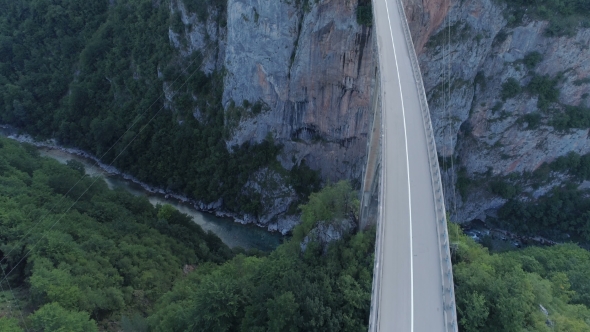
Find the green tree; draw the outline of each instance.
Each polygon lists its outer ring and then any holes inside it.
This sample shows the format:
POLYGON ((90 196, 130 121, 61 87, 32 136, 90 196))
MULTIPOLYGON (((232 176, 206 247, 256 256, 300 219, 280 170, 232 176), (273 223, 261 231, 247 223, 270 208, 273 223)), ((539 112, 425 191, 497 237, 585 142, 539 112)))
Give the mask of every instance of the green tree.
POLYGON ((199 267, 207 262, 222 263, 234 255, 214 234, 205 232, 187 216, 169 206, 154 208, 145 197, 136 197, 122 190, 110 190, 104 181, 81 177, 80 169, 75 165, 61 165, 57 161, 39 156, 36 148, 0 138, 0 184, 0 237, 4 255, 2 263, 7 271, 14 270, 9 277, 12 282, 20 281, 31 297, 27 307, 41 308, 37 321, 39 327, 47 322, 68 323, 57 319, 61 312, 74 313, 98 321, 119 318, 123 312, 149 312, 154 302, 170 289, 176 280, 182 276, 182 267, 187 264, 199 267), (78 183, 79 190, 87 192, 82 197, 72 196, 63 183, 78 183), (30 249, 30 254, 22 257, 30 249))
POLYGON ((268 332, 296 331, 296 326, 295 322, 300 319, 297 314, 297 311, 299 306, 296 301, 295 297, 291 291, 279 295, 278 297, 268 300, 266 304, 269 319, 268 324, 268 332))
POLYGON ((164 205, 160 207, 157 215, 159 219, 167 220, 171 219, 171 218, 176 210, 169 204, 164 204, 164 205))
POLYGON ((538 94, 538 107, 542 110, 546 110, 550 103, 557 102, 558 100, 560 91, 557 87, 560 77, 551 78, 547 75, 541 76, 536 74, 531 80, 527 86, 528 91, 534 94, 538 94))
POLYGON ((585 250, 574 245, 563 245, 551 247, 530 247, 523 250, 491 254, 483 247, 464 235, 456 224, 449 223, 449 233, 452 244, 455 295, 460 330, 471 331, 549 331, 546 322, 550 322, 555 330, 566 330, 585 331, 589 329, 590 309, 585 305, 578 304, 583 299, 582 295, 590 284, 586 275, 590 268, 590 254, 585 250), (541 307, 548 312, 547 316, 541 311, 541 307))
POLYGON ((486 303, 485 297, 477 292, 474 292, 464 297, 459 298, 462 302, 457 304, 458 315, 462 317, 460 322, 466 332, 479 331, 484 327, 489 315, 490 308, 486 303))
POLYGON ((370 2, 366 3, 368 2, 363 3, 359 0, 359 4, 357 7, 356 19, 358 24, 367 26, 371 26, 373 23, 372 6, 370 2))
POLYGON ((343 218, 350 218, 356 222, 358 220, 359 206, 360 204, 357 195, 352 189, 349 181, 341 181, 335 184, 330 184, 323 188, 320 192, 311 194, 309 198, 309 202, 300 206, 302 213, 301 219, 302 223, 294 232, 295 238, 301 238, 311 230, 318 221, 333 222, 343 218))
POLYGON ((543 55, 537 51, 533 51, 526 54, 523 60, 523 62, 528 69, 531 70, 535 68, 543 59, 543 55))
POLYGON ((0 331, 7 332, 24 332, 24 331, 18 324, 18 320, 13 318, 2 317, 1 319, 0 317, 0 331))
POLYGON ((240 255, 220 266, 208 265, 191 273, 187 278, 177 283, 172 291, 162 297, 154 313, 149 319, 152 330, 157 331, 209 330, 274 331, 353 331, 366 330, 369 315, 375 233, 373 229, 333 242, 326 253, 301 255, 300 243, 291 239, 266 257, 247 257, 240 255))
POLYGON ((44 332, 59 332, 63 331, 80 332, 99 332, 96 323, 90 319, 87 313, 72 311, 65 309, 56 303, 49 303, 37 310, 30 318, 33 327, 44 332))

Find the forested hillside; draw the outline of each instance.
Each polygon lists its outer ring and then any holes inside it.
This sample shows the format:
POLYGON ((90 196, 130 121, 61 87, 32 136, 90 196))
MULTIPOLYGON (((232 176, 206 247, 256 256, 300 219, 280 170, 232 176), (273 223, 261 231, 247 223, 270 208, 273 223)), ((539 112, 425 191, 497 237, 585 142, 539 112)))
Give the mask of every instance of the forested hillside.
MULTIPOLYGON (((67 166, 39 156, 34 147, 0 139, 0 255, 11 289, 3 279, 0 295, 0 331, 21 331, 31 328, 47 331, 181 331, 366 331, 370 307, 375 229, 354 233, 328 244, 311 237, 304 250, 300 242, 322 223, 337 223, 357 215, 358 201, 347 183, 338 183, 312 195, 310 203, 302 207, 306 221, 295 230, 295 236, 269 255, 254 252, 236 255, 214 235, 205 233, 188 218, 169 206, 153 207, 147 200, 119 191, 109 190, 103 181, 85 177, 77 184, 84 171, 80 164, 71 161, 67 166)), ((464 235, 455 224, 450 224, 457 307, 461 331, 590 331, 590 253, 572 244, 547 248, 539 247, 494 254, 464 235)))
POLYGON ((507 252, 490 254, 487 249, 461 233, 458 225, 450 223, 449 230, 452 246, 452 257, 457 309, 460 331, 480 331, 484 332, 511 331, 590 331, 590 252, 573 244, 559 245, 551 247, 533 247, 507 252))
MULTIPOLYGON (((0 298, 0 331, 16 331, 31 328, 43 331, 148 331, 213 331, 258 330, 287 331, 356 331, 366 328, 369 310, 374 244, 374 230, 347 236, 324 250, 319 244, 309 244, 303 253, 299 244, 305 231, 267 257, 240 255, 220 266, 234 254, 213 234, 206 234, 187 217, 168 206, 154 207, 144 198, 135 197, 125 192, 109 190, 103 180, 85 177, 78 183, 84 172, 80 164, 71 162, 66 166, 48 158, 40 158, 34 147, 0 138, 0 256, 11 286, 2 279, 0 298)), ((339 219, 359 207, 348 184, 329 187, 324 193, 314 195, 316 204, 305 208, 309 215, 305 229, 309 230, 324 217, 339 219), (332 202, 327 206, 317 205, 321 202, 332 202)))
POLYGON ((0 139, 0 263, 18 297, 14 299, 2 274, 2 299, 1 315, 19 319, 33 311, 26 324, 45 331, 57 331, 59 326, 69 326, 72 321, 86 327, 81 331, 92 325, 96 331, 96 321, 102 327, 110 321, 119 321, 122 315, 145 315, 151 311, 153 303, 169 290, 177 279, 181 278, 184 265, 199 267, 206 262, 221 263, 233 256, 232 252, 217 236, 205 232, 188 217, 169 206, 153 207, 146 198, 136 197, 126 192, 109 190, 102 179, 83 177, 84 167, 73 161, 67 167, 51 159, 39 157, 36 148, 26 145, 22 146, 6 139, 0 139))
MULTIPOLYGON (((319 251, 301 253, 300 246, 292 241, 283 245, 268 257, 237 257, 217 269, 197 271, 179 284, 158 303, 156 314, 149 319, 155 331, 359 331, 367 329, 371 288, 370 277, 374 236, 372 232, 359 234, 332 244, 325 256, 319 251)), ((531 331, 590 332, 590 253, 572 244, 549 247, 531 247, 523 250, 490 254, 487 249, 463 234, 456 224, 450 224, 457 309, 460 331, 472 332, 531 331)))
POLYGON ((311 231, 327 224, 335 225, 349 219, 357 219, 359 202, 349 183, 342 181, 312 194, 308 203, 301 207, 303 211, 302 223, 294 231, 294 236, 267 257, 247 257, 240 255, 219 267, 198 269, 176 285, 172 291, 162 297, 149 321, 153 331, 363 331, 368 329, 374 255, 375 227, 355 234, 351 231, 341 233, 340 239, 332 242, 322 241, 320 233, 311 231), (306 246, 301 245, 305 237, 309 240, 306 246))
MULTIPOLYGON (((227 149, 224 139, 227 135, 226 120, 221 102, 224 72, 216 69, 206 74, 201 65, 204 53, 215 53, 219 45, 213 40, 204 48, 189 55, 183 55, 171 46, 168 35, 170 26, 177 27, 179 23, 177 15, 170 13, 170 1, 134 0, 115 1, 47 0, 0 0, 0 122, 15 126, 38 138, 56 138, 61 144, 86 150, 145 182, 210 203, 221 198, 226 209, 258 215, 261 211, 261 203, 257 193, 245 192, 243 188, 252 173, 272 163, 305 198, 309 194, 308 187, 317 188, 318 177, 304 164, 290 172, 285 171, 275 160, 281 148, 270 139, 256 145, 246 144, 227 149)), ((218 12, 218 24, 223 24, 225 1, 201 0, 186 2, 198 13, 207 13, 208 9, 218 12)))
MULTIPOLYGON (((295 200, 287 202, 289 213, 304 212, 292 238, 272 253, 233 251, 170 206, 153 207, 147 200, 109 189, 103 181, 85 177, 83 166, 71 161, 67 167, 39 156, 34 147, 0 139, 0 311, 0 331, 16 332, 29 331, 366 331, 370 307, 375 230, 353 231, 328 244, 318 239, 317 225, 357 221, 358 201, 349 184, 330 185, 301 206, 319 186, 319 176, 302 161, 309 153, 322 154, 323 162, 338 159, 352 141, 364 150, 362 110, 327 121, 329 107, 304 120, 308 95, 292 100, 294 113, 283 118, 265 117, 268 105, 243 99, 222 107, 223 86, 228 73, 221 59, 205 70, 204 59, 218 56, 223 33, 207 38, 204 47, 188 48, 186 32, 192 30, 178 3, 208 30, 225 30, 227 23, 227 0, 0 0, 0 121, 39 138, 55 138, 59 144, 85 150, 144 182, 206 202, 221 202, 227 210, 259 215, 267 207, 261 193, 271 192, 252 179, 267 177, 269 186, 293 188, 295 200), (259 143, 228 147, 232 132, 246 118, 256 130, 261 126, 295 126, 288 158, 295 167, 288 171, 276 159, 284 149, 269 135, 259 143), (317 134, 324 123, 341 141, 317 134), (344 136, 354 126, 358 136, 344 136)), ((471 220, 485 211, 495 211, 487 220, 521 234, 546 236, 564 241, 590 242, 590 197, 580 184, 590 179, 588 79, 587 58, 590 32, 588 0, 509 0, 505 1, 467 0, 453 3, 447 24, 453 41, 449 56, 453 73, 441 76, 441 32, 434 35, 421 58, 435 127, 446 127, 436 96, 447 89, 453 124, 450 151, 442 160, 458 160, 457 188, 471 220), (487 195, 472 195, 482 189, 487 195)), ((573 244, 492 253, 462 234, 455 224, 450 225, 457 309, 461 331, 590 331, 590 253, 573 244)), ((332 41, 321 48, 347 48, 343 35, 364 44, 371 33, 364 6, 359 12, 362 34, 342 33, 338 26, 350 26, 332 18, 330 34, 312 35, 305 24, 338 6, 320 8, 317 2, 295 0, 290 18, 295 27, 284 34, 296 37, 275 40, 286 55, 285 68, 274 64, 277 74, 288 66, 283 85, 307 92, 303 82, 318 80, 301 70, 311 68, 314 75, 331 66, 322 59, 342 59, 343 70, 316 91, 332 91, 336 106, 350 90, 336 83, 356 75, 355 86, 369 91, 369 81, 362 83, 362 68, 373 68, 364 48, 308 58, 298 57, 297 48, 311 52, 301 38, 332 41)), ((238 8, 235 32, 251 23, 252 35, 235 34, 236 39, 266 34, 264 19, 278 17, 269 7, 264 18, 252 2, 238 8)), ((255 52, 247 53, 235 47, 233 60, 266 53, 266 49, 252 42, 255 52)), ((253 77, 263 84, 276 81, 262 71, 244 80, 233 78, 238 88, 253 77)), ((337 163, 349 166, 347 157, 337 163)))

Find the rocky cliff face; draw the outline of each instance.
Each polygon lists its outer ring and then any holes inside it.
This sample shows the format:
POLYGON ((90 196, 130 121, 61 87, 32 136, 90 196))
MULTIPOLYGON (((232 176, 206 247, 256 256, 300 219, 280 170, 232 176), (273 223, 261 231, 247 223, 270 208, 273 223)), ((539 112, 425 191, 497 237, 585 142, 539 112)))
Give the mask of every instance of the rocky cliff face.
POLYGON ((239 144, 248 141, 259 142, 269 134, 285 146, 281 162, 288 169, 303 159, 313 169, 321 170, 324 179, 359 178, 365 154, 372 80, 371 71, 373 63, 371 41, 373 29, 357 25, 356 16, 357 0, 340 1, 335 0, 310 1, 298 6, 296 2, 265 0, 228 0, 227 43, 225 65, 227 72, 223 101, 228 109, 240 112, 240 119, 233 128, 228 145, 239 144), (243 106, 260 104, 258 111, 243 106))
MULTIPOLYGON (((223 100, 229 135, 226 143, 228 147, 246 142, 257 143, 271 135, 276 142, 284 145, 283 152, 279 157, 281 163, 287 170, 304 161, 311 169, 320 170, 323 180, 360 179, 365 157, 371 94, 374 81, 373 64, 372 28, 360 25, 356 21, 357 0, 282 1, 276 0, 227 0, 226 26, 220 27, 215 18, 219 13, 209 12, 205 20, 187 10, 182 1, 172 1, 170 11, 179 12, 185 31, 170 31, 169 36, 172 44, 186 54, 207 48, 205 69, 209 72, 216 69, 225 71, 223 100)), ((272 229, 283 228, 286 219, 292 228, 291 219, 281 215, 295 199, 288 194, 274 200, 264 193, 267 189, 255 176, 249 182, 246 191, 258 191, 265 199, 265 206, 274 207, 258 218, 248 215, 240 217, 244 221, 267 225, 272 229)), ((279 191, 291 193, 293 189, 283 184, 279 191)))
MULTIPOLYGON (((445 0, 406 0, 405 7, 424 77, 439 153, 446 178, 447 202, 455 220, 464 221, 485 215, 505 202, 503 198, 491 194, 486 179, 522 174, 571 151, 582 154, 590 152, 587 129, 556 130, 551 119, 567 105, 589 106, 590 80, 590 61, 587 56, 590 45, 590 29, 579 29, 573 37, 547 37, 543 32, 548 23, 531 19, 525 14, 522 20, 507 22, 505 5, 491 0, 464 0, 460 2, 445 0), (539 94, 525 88, 535 76, 554 80, 560 96, 540 109, 539 94), (458 173, 480 185, 458 192, 455 187, 458 173), (512 78, 520 84, 520 92, 514 95, 503 95, 501 86, 512 78), (543 56, 532 64, 524 59, 534 51, 543 56)), ((169 32, 172 43, 186 53, 202 48, 212 41, 218 45, 208 56, 207 69, 225 69, 223 100, 229 131, 227 145, 261 141, 270 135, 285 147, 279 161, 288 169, 303 160, 314 169, 320 170, 324 179, 359 178, 365 156, 374 60, 372 42, 373 29, 356 23, 357 0, 281 1, 270 0, 228 0, 225 26, 221 27, 211 18, 219 14, 210 12, 206 21, 199 20, 178 2, 173 2, 171 10, 181 12, 186 33, 169 32)), ((561 181, 555 181, 540 188, 524 187, 524 191, 536 197, 561 181)), ((252 178, 249 189, 259 187, 252 178)), ((276 220, 273 215, 263 220, 276 220)))
MULTIPOLYGON (((506 6, 490 0, 468 0, 452 3, 448 14, 444 21, 429 8, 445 8, 446 1, 437 0, 416 4, 410 3, 406 6, 409 17, 413 18, 412 27, 418 50, 436 136, 439 155, 446 157, 454 156, 455 174, 447 170, 447 200, 456 220, 467 221, 477 217, 483 218, 506 201, 490 193, 484 179, 512 176, 515 181, 525 172, 535 170, 544 162, 549 162, 571 151, 581 154, 589 153, 588 129, 556 130, 551 120, 568 105, 588 107, 590 64, 588 53, 590 45, 590 29, 579 29, 574 36, 548 37, 544 34, 547 22, 531 20, 525 13, 523 20, 509 24, 505 18, 506 6), (558 99, 543 106, 539 102, 540 94, 527 87, 534 77, 544 77, 555 82, 555 89, 559 90, 558 99), (479 180, 480 187, 471 187, 464 198, 453 192, 456 173, 462 167, 467 178, 479 180), (522 88, 515 94, 502 94, 502 85, 514 78, 522 88), (526 57, 534 52, 541 54, 539 61, 525 61, 526 57)), ((523 191, 536 198, 561 181, 536 189, 524 184, 523 191)), ((446 158, 445 163, 448 168, 451 158, 446 158)))
POLYGON ((324 179, 360 178, 365 156, 371 89, 374 79, 372 72, 373 65, 372 28, 360 25, 356 21, 357 0, 285 1, 260 0, 227 0, 227 26, 220 30, 213 19, 218 13, 210 13, 204 23, 187 10, 181 1, 172 2, 171 11, 181 13, 182 22, 188 27, 184 33, 170 32, 170 42, 186 54, 202 49, 214 42, 219 44, 215 52, 208 52, 207 70, 225 69, 223 103, 226 109, 230 131, 227 146, 251 142, 260 142, 270 134, 285 147, 280 162, 288 169, 304 160, 309 167, 320 171, 324 179))

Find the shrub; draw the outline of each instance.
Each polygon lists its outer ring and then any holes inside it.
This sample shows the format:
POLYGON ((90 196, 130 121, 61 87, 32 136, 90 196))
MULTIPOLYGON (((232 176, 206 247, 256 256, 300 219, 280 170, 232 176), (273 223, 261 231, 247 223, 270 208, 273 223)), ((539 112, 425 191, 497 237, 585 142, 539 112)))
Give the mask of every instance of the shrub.
POLYGON ((579 86, 590 83, 590 77, 586 77, 586 78, 576 80, 572 83, 576 86, 579 86))
POLYGON ((533 94, 538 94, 538 107, 543 110, 547 109, 550 103, 558 101, 559 91, 556 86, 560 78, 558 77, 552 79, 547 75, 540 76, 536 74, 531 80, 527 86, 527 90, 533 94))
POLYGON ((503 103, 499 102, 496 102, 494 106, 493 105, 492 110, 495 114, 496 112, 501 110, 503 106, 503 103))
POLYGON ((461 168, 458 173, 457 175, 456 188, 459 193, 464 201, 465 201, 467 197, 468 191, 472 183, 471 179, 468 176, 467 172, 465 168, 461 168))
POLYGON ((475 77, 474 82, 474 84, 479 85, 480 85, 481 89, 483 89, 485 90, 487 85, 486 82, 486 77, 484 72, 479 70, 475 77))
POLYGON ((539 113, 535 112, 534 113, 530 113, 523 116, 522 120, 528 124, 527 130, 531 130, 535 129, 540 125, 541 121, 541 116, 539 113))
POLYGON ((503 100, 504 100, 515 97, 516 96, 522 92, 522 89, 519 83, 516 79, 511 77, 507 81, 502 84, 502 88, 501 95, 503 100))
POLYGON ((585 22, 590 11, 590 3, 586 0, 564 0, 560 1, 552 0, 505 0, 510 9, 507 15, 507 20, 509 24, 515 24, 521 21, 524 14, 534 19, 546 20, 550 23, 545 30, 545 34, 551 37, 565 35, 573 35, 580 26, 585 26, 579 23, 585 22))
POLYGON ((539 52, 535 51, 526 54, 523 60, 523 62, 528 69, 531 70, 533 69, 542 61, 543 57, 539 52))
POLYGON ((490 186, 491 192, 502 197, 502 198, 507 199, 513 198, 517 193, 517 188, 513 185, 503 181, 499 180, 495 181, 491 181, 490 186))
POLYGON ((503 42, 507 39, 508 35, 505 31, 506 30, 500 30, 496 36, 495 37, 493 43, 495 45, 503 43, 503 42))
POLYGON ((555 115, 551 123, 552 126, 559 130, 564 130, 572 128, 576 128, 585 129, 590 127, 590 109, 579 106, 566 106, 564 112, 559 114, 555 115))

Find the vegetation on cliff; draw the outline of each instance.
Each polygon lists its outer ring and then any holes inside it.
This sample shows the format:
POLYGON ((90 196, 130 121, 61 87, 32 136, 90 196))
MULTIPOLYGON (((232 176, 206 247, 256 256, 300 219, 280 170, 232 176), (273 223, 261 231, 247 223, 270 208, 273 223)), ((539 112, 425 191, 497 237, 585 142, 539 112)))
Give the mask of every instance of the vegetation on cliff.
POLYGON ((458 189, 462 196, 477 188, 485 188, 496 195, 508 201, 497 210, 497 214, 488 216, 486 220, 494 225, 519 234, 529 236, 539 235, 557 241, 575 241, 585 246, 590 243, 590 199, 588 187, 582 186, 583 181, 590 181, 590 154, 581 155, 571 152, 548 163, 544 163, 532 172, 514 172, 504 176, 492 175, 491 171, 484 174, 475 174, 472 178, 468 178, 464 169, 459 171, 458 184, 458 189), (548 186, 555 186, 535 196, 535 191, 548 186), (562 185, 555 185, 556 181, 561 181, 562 185))
POLYGON ((356 15, 356 19, 358 24, 366 26, 372 26, 373 24, 373 20, 372 5, 371 1, 363 0, 359 0, 359 2, 357 6, 356 15))
POLYGON ((518 24, 522 19, 524 15, 528 15, 536 19, 548 20, 550 23, 545 32, 548 36, 573 35, 579 27, 590 27, 590 18, 587 13, 590 13, 590 2, 583 0, 563 0, 559 1, 555 0, 503 0, 507 3, 510 10, 506 14, 506 18, 509 24, 518 24))
MULTIPOLYGON (((242 188, 255 171, 275 161, 281 147, 271 140, 229 148, 225 144, 227 119, 221 101, 224 71, 205 72, 201 65, 206 54, 216 54, 218 47, 215 40, 210 40, 208 46, 186 57, 172 47, 169 38, 169 26, 184 30, 176 12, 171 14, 169 1, 127 0, 114 2, 70 0, 0 0, 0 122, 13 125, 39 138, 56 137, 61 144, 86 150, 144 182, 208 202, 222 199, 226 209, 257 215, 260 211, 258 206, 243 204, 244 200, 255 200, 242 194, 242 188)), ((223 21, 225 0, 184 1, 189 9, 196 9, 200 18, 202 10, 217 9, 219 25, 223 21)), ((300 182, 307 179, 315 182, 299 183, 297 188, 317 186, 318 178, 306 176, 311 170, 304 164, 288 174, 300 182)))

